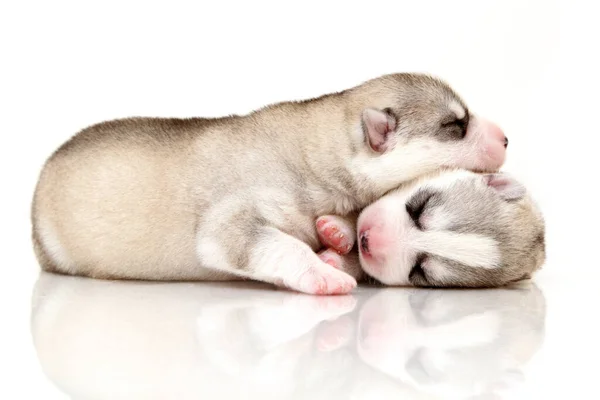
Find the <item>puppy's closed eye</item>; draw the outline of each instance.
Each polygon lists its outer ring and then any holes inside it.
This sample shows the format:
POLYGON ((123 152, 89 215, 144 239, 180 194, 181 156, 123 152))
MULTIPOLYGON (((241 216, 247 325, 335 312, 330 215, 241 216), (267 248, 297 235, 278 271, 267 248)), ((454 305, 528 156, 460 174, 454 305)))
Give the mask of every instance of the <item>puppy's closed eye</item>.
POLYGON ((407 212, 413 221, 417 228, 422 229, 422 226, 420 222, 420 218, 423 213, 426 209, 428 205, 434 194, 434 193, 428 191, 420 190, 408 200, 405 207, 407 212))
POLYGON ((428 283, 427 275, 423 267, 423 263, 424 263, 427 257, 423 254, 418 255, 408 277, 409 281, 416 286, 422 285, 427 285, 428 283))
POLYGON ((466 136, 467 129, 469 122, 469 116, 467 112, 464 117, 459 119, 455 114, 451 114, 444 118, 441 122, 441 127, 454 137, 463 138, 466 136))

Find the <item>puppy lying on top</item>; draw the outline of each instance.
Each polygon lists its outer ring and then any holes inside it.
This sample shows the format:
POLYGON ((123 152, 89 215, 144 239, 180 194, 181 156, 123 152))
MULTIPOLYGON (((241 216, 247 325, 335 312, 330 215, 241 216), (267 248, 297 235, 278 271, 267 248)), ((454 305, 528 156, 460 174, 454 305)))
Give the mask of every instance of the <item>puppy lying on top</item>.
MULTIPOLYGON (((202 281, 249 279, 287 286, 293 290, 313 294, 346 294, 356 286, 355 278, 323 262, 317 255, 320 245, 314 222, 320 215, 352 215, 400 185, 443 168, 495 172, 504 164, 508 140, 498 126, 476 115, 445 81, 425 75, 405 73, 382 76, 348 89, 309 100, 284 102, 267 106, 246 114, 216 118, 164 118, 140 117, 106 121, 85 128, 61 145, 48 159, 40 173, 32 202, 32 242, 38 261, 44 271, 103 279, 202 281)), ((490 269, 505 253, 492 242, 495 231, 451 245, 462 251, 452 268, 463 268, 474 263, 490 269), (472 256, 471 245, 479 250, 472 256)), ((374 228, 360 238, 365 242, 364 264, 369 273, 376 266, 379 236, 374 228)), ((420 243, 419 254, 431 255, 422 262, 424 271, 435 261, 431 248, 439 245, 444 259, 448 261, 447 235, 430 237, 437 241, 420 243)), ((397 253, 404 263, 415 262, 417 253, 406 253, 403 245, 397 253)), ((425 211, 422 225, 428 228, 425 211)))
POLYGON ((322 260, 359 280, 371 277, 384 284, 432 287, 495 287, 530 277, 545 262, 545 223, 538 207, 522 184, 504 173, 480 174, 463 170, 446 170, 417 180, 384 196, 363 210, 357 220, 335 216, 321 216, 316 223, 320 239, 327 248, 318 254, 322 260))

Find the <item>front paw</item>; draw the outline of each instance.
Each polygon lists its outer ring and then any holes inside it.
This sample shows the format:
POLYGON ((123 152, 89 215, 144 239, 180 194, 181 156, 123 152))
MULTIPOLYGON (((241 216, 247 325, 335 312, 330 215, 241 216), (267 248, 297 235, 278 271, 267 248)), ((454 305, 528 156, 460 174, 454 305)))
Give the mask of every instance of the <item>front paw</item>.
POLYGON ((317 254, 320 259, 327 264, 332 266, 337 269, 344 271, 344 264, 342 255, 334 249, 329 248, 322 251, 317 254))
POLYGON ((350 225, 347 221, 339 217, 333 216, 322 216, 317 219, 316 224, 318 236, 322 244, 329 248, 331 248, 341 254, 347 254, 352 248, 356 240, 356 236, 354 227, 350 225))
POLYGON ((357 282, 352 276, 325 263, 321 263, 316 266, 311 267, 301 274, 296 282, 291 282, 287 284, 292 288, 305 293, 319 295, 331 295, 348 294, 357 286, 357 282))

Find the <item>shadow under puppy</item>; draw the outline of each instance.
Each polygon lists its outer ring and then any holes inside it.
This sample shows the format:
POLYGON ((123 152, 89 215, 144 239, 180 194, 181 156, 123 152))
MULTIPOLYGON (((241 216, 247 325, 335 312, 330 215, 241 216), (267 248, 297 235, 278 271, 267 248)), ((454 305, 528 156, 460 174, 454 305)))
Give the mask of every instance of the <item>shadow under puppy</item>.
POLYGON ((545 260, 545 223, 539 208, 523 185, 505 173, 481 174, 463 170, 448 170, 420 178, 386 195, 363 210, 356 221, 336 216, 325 216, 318 218, 316 224, 322 243, 329 248, 319 253, 322 260, 360 280, 369 276, 386 285, 398 285, 432 287, 493 287, 528 278, 541 267, 545 260))
POLYGON ((84 129, 60 147, 46 163, 40 175, 32 206, 33 242, 37 258, 45 271, 107 279, 177 280, 223 280, 250 279, 287 286, 298 291, 315 294, 349 293, 356 285, 356 279, 321 261, 315 252, 320 245, 314 222, 319 215, 347 215, 363 208, 402 183, 444 167, 453 167, 494 172, 504 164, 507 140, 499 127, 472 114, 454 91, 440 79, 418 74, 392 74, 373 79, 353 88, 306 101, 278 103, 244 115, 210 119, 131 118, 104 122, 84 129))

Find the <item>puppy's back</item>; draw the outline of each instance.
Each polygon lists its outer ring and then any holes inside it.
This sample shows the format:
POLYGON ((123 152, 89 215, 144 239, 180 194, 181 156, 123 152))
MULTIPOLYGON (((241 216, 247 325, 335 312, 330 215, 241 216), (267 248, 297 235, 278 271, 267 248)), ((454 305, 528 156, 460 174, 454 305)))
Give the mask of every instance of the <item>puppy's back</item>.
POLYGON ((35 193, 32 208, 33 239, 35 252, 43 269, 54 272, 73 273, 103 277, 123 277, 138 275, 136 268, 152 269, 161 257, 169 257, 173 265, 193 263, 193 248, 188 244, 167 239, 171 236, 181 236, 194 230, 195 210, 191 202, 187 164, 193 152, 195 139, 206 132, 208 128, 225 124, 224 120, 132 118, 100 123, 83 130, 68 141, 51 156, 43 168, 35 193), (95 266, 100 257, 103 261, 103 267, 100 271, 95 266), (112 261, 110 254, 118 255, 112 261), (160 237, 152 233, 161 231, 160 237), (145 255, 143 260, 138 259, 140 255, 145 255))

